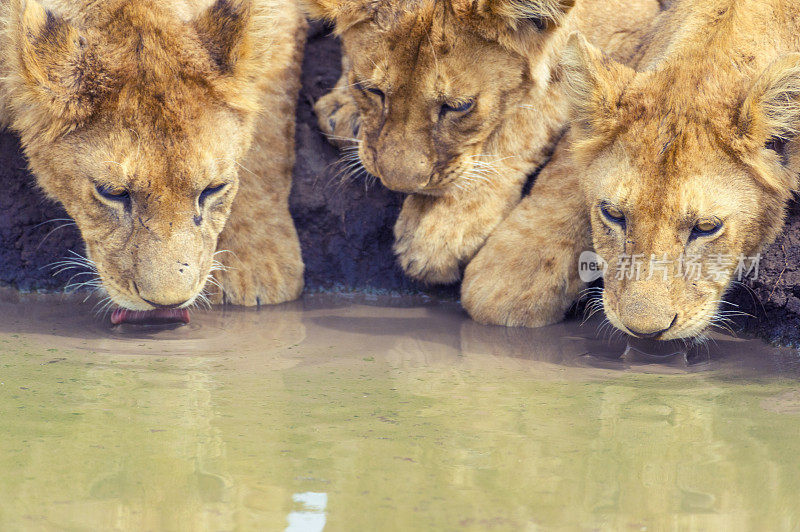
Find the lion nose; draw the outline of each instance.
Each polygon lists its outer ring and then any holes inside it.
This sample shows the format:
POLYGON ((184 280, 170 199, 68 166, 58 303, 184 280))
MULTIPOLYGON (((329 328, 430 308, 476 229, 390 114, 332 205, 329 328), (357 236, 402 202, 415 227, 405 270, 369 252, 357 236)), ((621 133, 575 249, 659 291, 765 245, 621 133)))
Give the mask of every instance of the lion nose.
POLYGON ((176 308, 185 304, 193 298, 197 288, 199 276, 198 268, 185 261, 174 261, 171 266, 163 265, 157 268, 155 263, 150 263, 148 268, 140 268, 134 286, 139 296, 142 300, 156 308, 176 308))
POLYGON ((387 152, 379 153, 376 162, 380 179, 386 187, 397 192, 412 193, 417 192, 425 187, 430 181, 432 170, 429 160, 421 151, 402 147, 387 152))
POLYGON ((628 288, 619 300, 619 318, 626 329, 635 336, 642 338, 658 338, 674 326, 678 316, 671 305, 669 294, 663 286, 645 282, 637 282, 628 288))

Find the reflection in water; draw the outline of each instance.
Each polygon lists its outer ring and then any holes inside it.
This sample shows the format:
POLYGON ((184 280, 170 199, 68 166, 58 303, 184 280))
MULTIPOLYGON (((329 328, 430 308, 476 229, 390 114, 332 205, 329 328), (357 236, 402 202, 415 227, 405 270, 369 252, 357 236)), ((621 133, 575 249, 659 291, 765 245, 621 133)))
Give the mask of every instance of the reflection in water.
POLYGON ((327 494, 323 493, 319 493, 307 492, 308 493, 295 494, 292 498, 294 502, 302 505, 302 511, 292 511, 287 518, 288 524, 285 532, 321 532, 325 526, 325 510, 327 503, 327 494))
POLYGON ((169 330, 111 330, 91 317, 89 306, 51 299, 0 304, 0 529, 234 530, 238 529, 337 530, 490 528, 516 530, 534 527, 765 530, 799 528, 798 494, 800 489, 800 396, 796 382, 800 369, 797 352, 721 336, 698 356, 649 357, 594 336, 594 327, 569 323, 538 330, 485 327, 469 321, 457 307, 391 299, 366 304, 316 296, 294 304, 256 311, 230 310, 196 313, 190 326, 169 330))

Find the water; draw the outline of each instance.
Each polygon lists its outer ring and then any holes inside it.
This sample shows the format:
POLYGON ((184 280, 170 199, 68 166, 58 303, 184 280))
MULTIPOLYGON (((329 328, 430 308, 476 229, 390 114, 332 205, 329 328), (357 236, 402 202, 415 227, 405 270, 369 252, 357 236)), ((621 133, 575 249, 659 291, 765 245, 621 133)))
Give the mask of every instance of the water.
POLYGON ((91 306, 49 298, 27 298, 21 303, 6 293, 0 313, 0 530, 55 530, 471 530, 574 529, 627 530, 797 530, 800 525, 800 359, 796 351, 770 348, 758 342, 717 336, 715 344, 688 356, 649 357, 646 348, 595 338, 596 324, 569 323, 540 330, 513 330, 475 325, 454 305, 399 299, 360 301, 319 297, 261 311, 235 310, 194 313, 191 325, 171 330, 111 329, 91 315, 91 306))

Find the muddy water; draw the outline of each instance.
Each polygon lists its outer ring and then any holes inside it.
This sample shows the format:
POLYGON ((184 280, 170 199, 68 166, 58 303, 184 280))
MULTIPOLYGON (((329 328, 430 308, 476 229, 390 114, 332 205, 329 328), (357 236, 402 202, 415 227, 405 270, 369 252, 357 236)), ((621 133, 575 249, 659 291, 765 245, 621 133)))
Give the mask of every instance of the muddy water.
POLYGON ((570 323, 536 331, 483 327, 470 322, 456 306, 398 299, 354 300, 311 297, 299 303, 258 311, 194 312, 192 324, 175 329, 111 329, 91 315, 91 305, 53 299, 14 301, 6 295, 0 311, 0 530, 102 529, 147 530, 304 530, 599 529, 790 530, 800 526, 800 360, 796 351, 771 349, 759 343, 720 336, 700 352, 655 358, 643 347, 626 350, 626 343, 596 337, 596 324, 570 323))

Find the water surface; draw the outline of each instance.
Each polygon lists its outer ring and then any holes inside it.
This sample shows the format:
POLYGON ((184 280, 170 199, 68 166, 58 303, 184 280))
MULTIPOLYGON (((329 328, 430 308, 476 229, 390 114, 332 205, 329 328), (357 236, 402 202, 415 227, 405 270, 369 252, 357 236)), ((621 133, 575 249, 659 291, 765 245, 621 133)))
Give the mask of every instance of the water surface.
POLYGON ((597 324, 568 323, 535 331, 478 326, 456 306, 395 298, 357 300, 317 296, 271 309, 194 312, 191 325, 170 330, 111 328, 91 314, 92 305, 51 298, 26 298, 20 303, 7 293, 0 303, 0 525, 1 530, 333 530, 590 529, 611 530, 797 530, 800 525, 800 359, 796 351, 769 348, 757 341, 718 336, 709 346, 688 355, 654 358, 634 350, 596 334, 597 324))

